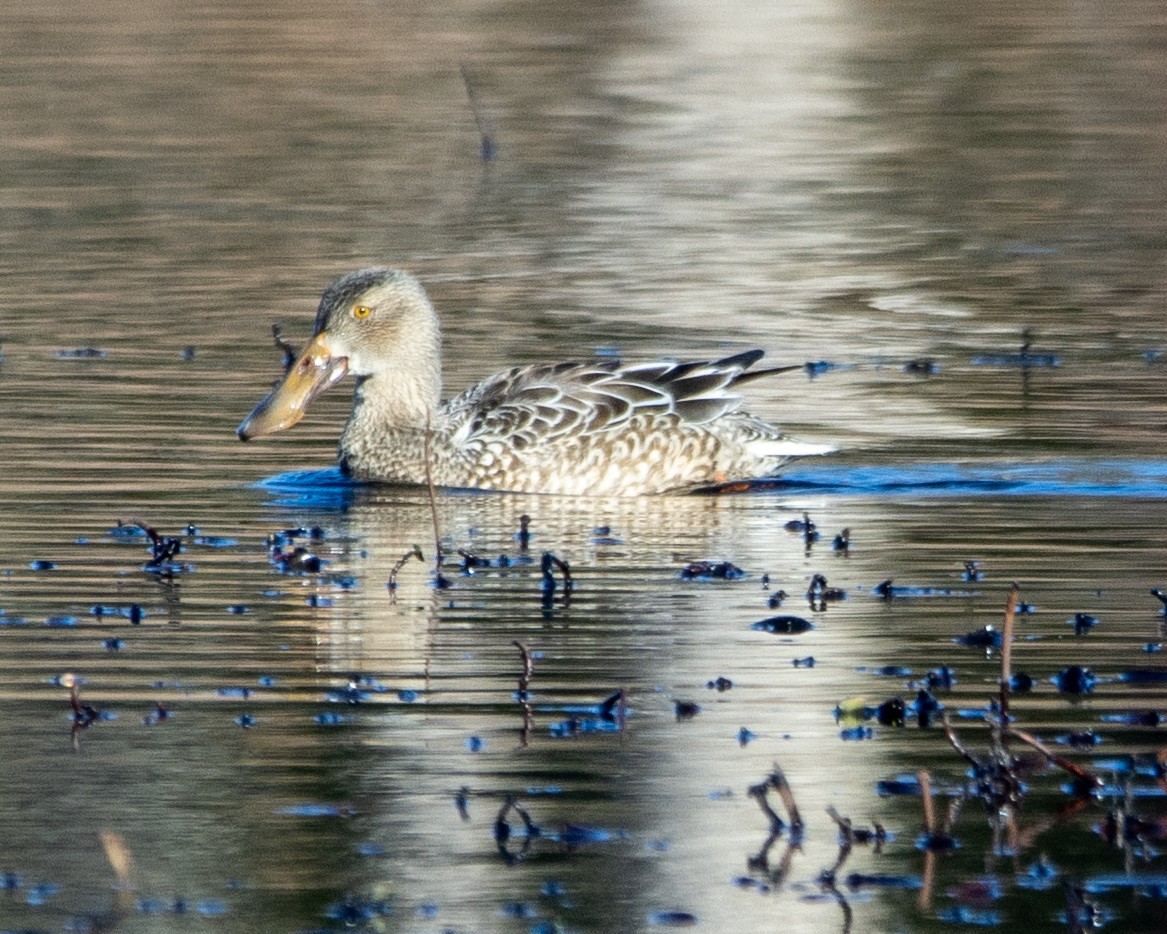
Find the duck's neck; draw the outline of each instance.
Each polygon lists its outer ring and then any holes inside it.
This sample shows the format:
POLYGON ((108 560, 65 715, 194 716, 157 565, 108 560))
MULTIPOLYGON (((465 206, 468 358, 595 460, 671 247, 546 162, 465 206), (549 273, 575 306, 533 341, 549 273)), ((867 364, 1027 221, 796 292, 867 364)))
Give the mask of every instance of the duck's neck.
POLYGON ((354 391, 353 408, 348 427, 365 432, 378 433, 391 430, 423 430, 436 420, 441 390, 440 373, 436 366, 429 372, 411 371, 403 369, 382 372, 358 379, 354 391))

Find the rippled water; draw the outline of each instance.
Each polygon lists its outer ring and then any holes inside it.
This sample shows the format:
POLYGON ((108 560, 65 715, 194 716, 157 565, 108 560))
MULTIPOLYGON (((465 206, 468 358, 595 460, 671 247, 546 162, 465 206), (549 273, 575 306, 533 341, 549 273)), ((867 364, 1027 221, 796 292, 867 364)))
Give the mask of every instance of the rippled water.
POLYGON ((1117 931, 1164 926, 1162 735, 1162 613, 1151 587, 1167 587, 1163 281, 1163 13, 1156 3, 969 8, 920 3, 441 4, 41 3, 0 10, 0 269, 0 930, 628 931, 694 924, 699 930, 932 931, 972 925, 1066 931, 1067 882, 1117 931), (335 389, 286 437, 240 446, 233 429, 279 372, 271 324, 297 342, 308 333, 318 291, 334 274, 374 262, 401 263, 421 275, 443 315, 450 392, 508 364, 616 351, 629 357, 721 353, 752 346, 807 369, 749 388, 752 410, 843 451, 746 494, 619 501, 441 493, 436 505, 450 587, 433 587, 433 520, 423 492, 348 486, 331 467, 347 394, 335 389), (1020 615, 1012 665, 1035 683, 1011 702, 1017 724, 1106 781, 1104 792, 1076 807, 1061 768, 1026 774, 1018 836, 998 842, 974 789, 953 821, 954 852, 924 853, 921 795, 881 795, 886 780, 930 770, 942 814, 958 796, 967 767, 938 727, 838 720, 835 710, 914 696, 926 672, 951 665, 956 684, 935 692, 974 756, 987 754, 983 712, 996 691, 998 656, 955 640, 1001 620, 1011 580, 1034 612, 1020 615), (748 794, 779 764, 806 825, 792 849, 748 794), (828 808, 893 835, 882 847, 856 846, 844 863, 828 808), (149 571, 147 540, 118 521, 183 538, 173 574, 149 571), (323 561, 300 572, 272 563, 268 540, 285 532, 323 561), (114 716, 73 732, 64 673, 79 675, 81 700, 114 716), (682 580, 681 569, 692 561, 733 562, 742 579, 682 580), (542 553, 569 561, 575 589, 542 590, 542 553), (485 163, 459 65, 469 77, 498 157, 485 163), (805 617, 814 627, 795 636, 750 628, 777 613, 805 617), (848 595, 815 611, 803 595, 817 573, 848 595), (1123 808, 1138 815, 1125 848, 1099 830, 1123 808), (515 696, 523 666, 516 639, 533 653, 529 719, 515 696), (506 841, 495 824, 510 795, 542 832, 531 837, 513 809, 506 841), (1089 695, 1062 691, 1075 665, 1097 677, 1089 695), (815 543, 784 527, 807 512, 823 534, 815 543), (623 721, 596 712, 619 689, 627 695, 623 721), (1078 749, 1057 741, 1089 728, 1102 745, 1078 749), (493 562, 466 574, 458 548, 493 562), (1069 622, 1079 613, 1100 621, 1081 636, 1069 622), (529 548, 514 538, 524 514, 532 520, 529 548), (829 547, 849 527, 849 553, 829 547))

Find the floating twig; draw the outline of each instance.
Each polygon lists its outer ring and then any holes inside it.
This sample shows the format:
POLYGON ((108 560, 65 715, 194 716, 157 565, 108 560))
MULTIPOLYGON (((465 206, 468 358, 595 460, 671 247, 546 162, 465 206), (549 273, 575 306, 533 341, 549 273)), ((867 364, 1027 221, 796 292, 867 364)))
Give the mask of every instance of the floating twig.
POLYGON ((508 795, 495 820, 493 832, 499 851, 508 864, 521 860, 529 849, 532 839, 541 835, 541 830, 532 820, 529 814, 517 801, 513 795, 508 795), (525 832, 522 845, 517 853, 512 853, 507 846, 513 833, 507 818, 513 809, 523 821, 525 832))
POLYGON ((767 800, 767 794, 771 789, 776 792, 788 815, 792 837, 801 837, 803 825, 791 788, 780 766, 775 762, 771 773, 764 781, 749 788, 748 793, 753 797, 770 820, 772 830, 780 831, 786 826, 767 800))
POLYGON ((527 697, 530 682, 533 676, 533 659, 529 649, 524 643, 516 639, 512 641, 512 645, 519 649, 523 663, 523 670, 519 677, 519 687, 518 691, 521 698, 527 697))
POLYGON ((563 601, 564 605, 570 602, 570 596, 573 589, 573 583, 569 563, 559 558, 550 552, 544 552, 541 562, 543 603, 545 609, 550 609, 557 584, 553 570, 558 569, 563 577, 563 601))
POLYGON ((285 374, 287 374, 295 363, 298 355, 295 347, 288 342, 282 337, 280 322, 275 322, 272 326, 272 332, 273 342, 278 350, 283 354, 282 365, 285 374))
POLYGON ((140 520, 132 519, 123 522, 120 518, 117 522, 118 528, 126 526, 139 528, 149 539, 151 543, 151 559, 143 566, 143 570, 172 577, 173 571, 170 561, 182 551, 182 537, 175 537, 163 536, 155 529, 140 520))
POLYGON ((395 602, 396 598, 397 582, 397 575, 405 564, 412 558, 416 558, 420 561, 424 561, 424 556, 419 546, 415 544, 397 560, 391 569, 386 585, 387 589, 390 593, 391 601, 395 602))

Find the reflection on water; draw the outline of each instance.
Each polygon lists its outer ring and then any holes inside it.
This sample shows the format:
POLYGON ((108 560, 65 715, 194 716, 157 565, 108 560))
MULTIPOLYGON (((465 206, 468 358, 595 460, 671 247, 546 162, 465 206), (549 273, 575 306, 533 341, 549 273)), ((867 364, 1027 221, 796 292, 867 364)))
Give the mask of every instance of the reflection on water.
POLYGON ((634 930, 689 922, 708 930, 938 930, 964 922, 1065 931, 1066 878, 1118 928, 1162 928, 1161 602, 1148 591, 1164 587, 1163 99, 1156 4, 952 8, 914 2, 746 4, 346 4, 106 3, 84 8, 48 0, 0 11, 0 341, 0 777, 0 928, 18 930, 634 930), (338 391, 288 436, 244 448, 232 430, 279 371, 270 325, 304 338, 323 283, 372 261, 405 265, 420 274, 443 316, 448 393, 509 365, 617 351, 633 359, 764 347, 773 362, 811 365, 749 392, 751 410, 844 452, 745 495, 616 501, 441 493, 436 504, 450 587, 433 587, 434 521, 424 492, 346 485, 331 467, 347 400, 338 391), (982 802, 973 795, 953 819, 954 852, 922 854, 920 795, 880 796, 887 780, 929 769, 945 812, 967 770, 937 725, 896 727, 834 715, 916 695, 928 672, 949 664, 956 683, 933 690, 974 755, 985 756, 984 708, 997 691, 998 655, 954 640, 999 622, 1012 579, 1034 611, 1020 616, 1012 667, 1034 681, 1011 705, 1018 724, 1106 781, 1106 795, 1075 807, 1062 769, 1027 774, 1019 837, 996 849, 982 802), (748 792, 779 763, 806 825, 798 848, 785 833, 763 852, 771 823, 748 792), (856 846, 830 881, 841 851, 827 808, 893 835, 882 847, 856 846), (147 539, 118 531, 119 520, 184 540, 169 574, 148 569, 147 539), (499 153, 484 164, 458 64, 464 65, 499 153), (732 561, 741 580, 679 580, 678 570, 695 560, 732 561), (63 674, 79 675, 79 702, 108 715, 74 732, 63 674), (570 563, 573 591, 543 589, 543 552, 570 563), (848 597, 812 608, 804 595, 818 573, 848 597), (750 628, 779 613, 810 621, 799 635, 750 628), (517 640, 533 653, 529 716, 516 696, 523 664, 517 640), (531 837, 513 808, 502 841, 495 822, 510 795, 542 832, 531 837), (622 730, 596 711, 617 690, 627 692, 622 730), (807 512, 819 528, 817 542, 784 528, 807 512), (270 537, 312 556, 273 562, 270 537), (458 549, 488 562, 467 573, 458 549), (829 547, 848 527, 851 551, 829 547))

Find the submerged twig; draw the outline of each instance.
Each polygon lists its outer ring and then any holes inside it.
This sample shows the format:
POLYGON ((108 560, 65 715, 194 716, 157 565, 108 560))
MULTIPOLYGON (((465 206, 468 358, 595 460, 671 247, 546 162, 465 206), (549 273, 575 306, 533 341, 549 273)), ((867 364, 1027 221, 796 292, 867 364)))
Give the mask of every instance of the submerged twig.
POLYGON ((1062 756, 1050 749, 1029 733, 1013 727, 1009 727, 1005 731, 1009 736, 1022 742, 1039 752, 1052 764, 1072 775, 1081 782, 1092 788, 1099 788, 1103 786, 1103 781, 1080 765, 1062 756))
POLYGON ((480 161, 487 163, 493 161, 497 155, 497 146, 492 136, 486 127, 486 123, 477 93, 465 64, 460 64, 459 69, 465 88, 470 106, 480 138, 479 155, 480 161))
POLYGON ((523 663, 523 669, 519 676, 518 687, 516 698, 523 707, 524 713, 523 725, 521 731, 521 745, 524 747, 528 746, 533 728, 533 707, 530 701, 529 689, 533 674, 533 658, 529 649, 524 643, 517 639, 512 641, 512 645, 519 649, 523 663))
POLYGON ((1001 660, 1001 668, 999 688, 1000 706, 1000 724, 1004 727, 1008 722, 1009 688, 1011 677, 1011 652, 1017 603, 1020 595, 1020 586, 1015 580, 1011 585, 1005 610, 1002 629, 1001 660))
POLYGON ((423 455, 426 481, 434 535, 435 547, 435 565, 436 581, 439 587, 444 586, 444 579, 441 573, 441 568, 443 556, 439 520, 438 515, 436 489, 432 473, 432 432, 431 413, 427 412, 426 423, 423 439, 423 455))

